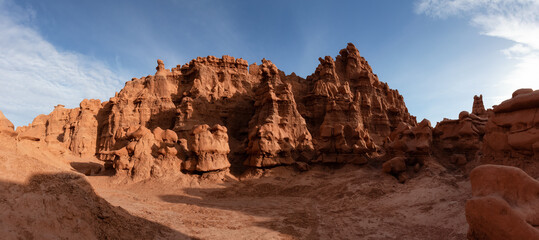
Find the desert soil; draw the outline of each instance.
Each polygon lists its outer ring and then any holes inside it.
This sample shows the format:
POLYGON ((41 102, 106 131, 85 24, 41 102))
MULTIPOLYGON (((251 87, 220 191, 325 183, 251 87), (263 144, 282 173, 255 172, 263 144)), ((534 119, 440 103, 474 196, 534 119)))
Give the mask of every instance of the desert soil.
POLYGON ((382 173, 379 169, 347 165, 339 168, 324 166, 318 166, 307 172, 300 173, 286 167, 275 168, 267 171, 262 178, 239 181, 231 176, 218 184, 207 181, 200 181, 184 176, 177 179, 155 180, 139 183, 121 183, 113 177, 103 176, 89 176, 88 180, 99 195, 115 206, 120 206, 133 215, 159 223, 195 239, 465 239, 467 227, 464 211, 465 200, 471 196, 469 184, 464 177, 457 177, 442 170, 436 166, 427 167, 421 175, 401 185, 393 177, 382 173))
POLYGON ((82 175, 99 167, 99 161, 91 158, 84 159, 52 151, 50 145, 46 148, 40 144, 27 141, 18 142, 2 137, 0 161, 0 210, 0 233, 7 238, 35 239, 50 237, 56 238, 103 239, 127 238, 132 239, 315 239, 465 239, 468 226, 464 214, 464 202, 472 196, 468 178, 446 170, 434 162, 428 162, 418 175, 402 185, 392 176, 383 173, 378 167, 346 165, 340 167, 319 165, 306 172, 299 172, 291 167, 281 167, 265 170, 262 177, 240 180, 229 174, 219 180, 186 174, 134 183, 110 174, 88 176, 82 175))

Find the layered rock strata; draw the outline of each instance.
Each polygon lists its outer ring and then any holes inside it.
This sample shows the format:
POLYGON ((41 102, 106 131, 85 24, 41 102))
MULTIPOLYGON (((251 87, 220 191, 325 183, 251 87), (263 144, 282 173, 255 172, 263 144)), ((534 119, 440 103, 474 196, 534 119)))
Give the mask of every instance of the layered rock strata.
POLYGON ((437 124, 434 130, 434 145, 438 153, 437 156, 440 160, 449 162, 458 166, 462 166, 471 161, 478 161, 481 156, 479 150, 482 148, 483 138, 485 134, 485 127, 488 121, 487 112, 484 107, 482 99, 482 95, 478 96, 474 96, 474 100, 471 113, 463 111, 459 114, 459 118, 456 120, 445 119, 437 124))
POLYGON ((101 101, 93 99, 89 100, 85 99, 80 104, 79 108, 68 109, 61 105, 56 106, 52 112, 48 115, 40 115, 34 119, 32 123, 27 126, 17 128, 18 139, 26 139, 36 141, 42 141, 50 145, 59 145, 64 147, 73 153, 80 156, 95 156, 97 147, 98 115, 102 105, 101 101))
POLYGON ((250 131, 248 138, 249 142, 247 148, 248 158, 245 162, 245 165, 256 167, 268 167, 286 164, 293 164, 296 160, 309 161, 313 150, 312 137, 307 128, 305 120, 297 110, 291 84, 282 82, 277 67, 269 61, 263 60, 258 73, 261 77, 261 83, 255 91, 257 97, 254 104, 256 111, 249 124, 250 131))
POLYGON ((363 164, 383 152, 381 148, 383 142, 401 121, 413 127, 417 124, 414 117, 409 114, 402 97, 396 90, 389 89, 388 85, 378 80, 372 69, 353 44, 348 44, 334 60, 330 57, 321 58, 315 73, 305 79, 293 74, 287 75, 269 61, 263 60, 261 65, 249 64, 244 60, 226 56, 219 58, 211 56, 197 58, 184 65, 167 70, 163 61, 158 60, 155 74, 125 82, 125 87, 108 101, 102 103, 96 100, 84 100, 80 108, 69 109, 59 106, 50 114, 38 116, 33 123, 18 130, 19 138, 52 143, 58 143, 78 155, 95 155, 116 169, 141 178, 156 176, 162 173, 160 159, 166 159, 176 171, 202 172, 226 169, 230 166, 241 170, 243 165, 249 167, 269 167, 293 164, 305 165, 312 162, 334 163, 352 163, 363 164), (170 135, 176 133, 177 141, 163 140, 160 134, 170 135), (135 131, 142 135, 135 138, 135 131))
POLYGON ((525 89, 519 89, 513 93, 512 98, 503 102, 499 105, 495 106, 489 114, 485 130, 484 142, 482 148, 483 155, 482 159, 482 163, 494 163, 515 166, 521 168, 534 177, 539 177, 539 167, 536 163, 539 159, 539 90, 525 89))
POLYGON ((418 125, 413 127, 403 122, 391 133, 385 146, 390 159, 383 163, 382 168, 384 172, 391 174, 397 178, 402 184, 410 177, 411 173, 419 171, 420 169, 431 156, 432 146, 432 128, 429 120, 423 119, 418 125))

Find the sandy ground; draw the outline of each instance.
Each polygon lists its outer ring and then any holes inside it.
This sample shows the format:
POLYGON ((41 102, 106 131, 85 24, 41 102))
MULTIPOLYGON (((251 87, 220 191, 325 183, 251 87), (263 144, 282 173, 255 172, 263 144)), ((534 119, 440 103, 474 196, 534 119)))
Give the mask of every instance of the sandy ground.
POLYGON ((113 205, 120 206, 132 214, 164 225, 193 238, 202 239, 466 239, 467 225, 464 212, 464 203, 470 196, 470 186, 463 177, 457 178, 438 169, 425 169, 422 175, 404 184, 400 184, 392 177, 384 174, 378 169, 348 165, 337 169, 325 166, 319 166, 307 172, 299 173, 290 168, 282 167, 267 171, 264 178, 240 181, 231 178, 219 184, 193 181, 183 178, 128 184, 116 184, 113 178, 105 176, 93 176, 87 177, 97 193, 113 205))
POLYGON ((451 172, 432 162, 422 169, 419 175, 404 184, 374 167, 349 165, 339 167, 329 166, 317 166, 306 172, 299 172, 291 167, 280 167, 266 170, 262 177, 239 181, 232 174, 217 182, 197 176, 179 174, 174 177, 133 183, 119 177, 107 175, 85 176, 81 173, 90 173, 101 166, 99 162, 92 158, 85 159, 57 152, 50 146, 46 147, 32 142, 16 142, 2 137, 0 147, 0 234, 7 239, 118 239, 308 239, 465 239, 467 228, 464 212, 465 200, 471 197, 470 186, 466 178, 451 172))

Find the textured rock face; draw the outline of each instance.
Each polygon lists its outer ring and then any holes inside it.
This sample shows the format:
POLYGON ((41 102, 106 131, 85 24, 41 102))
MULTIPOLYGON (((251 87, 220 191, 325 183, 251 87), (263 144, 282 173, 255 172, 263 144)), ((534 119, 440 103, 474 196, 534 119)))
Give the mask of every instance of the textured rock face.
POLYGON ((424 119, 417 126, 413 127, 405 123, 401 123, 391 134, 386 146, 388 152, 387 155, 394 157, 384 163, 382 167, 384 172, 392 174, 402 182, 406 181, 411 173, 405 173, 408 169, 407 166, 412 166, 414 171, 419 171, 420 167, 424 165, 425 161, 431 156, 432 138, 432 128, 428 120, 424 119))
MULTIPOLYGON (((159 60, 155 76, 148 76, 140 79, 134 78, 130 81, 126 83, 124 88, 106 103, 101 113, 103 120, 99 123, 98 134, 98 152, 119 149, 127 144, 128 140, 127 133, 131 130, 144 126, 150 129, 158 127, 165 129, 171 128, 174 122, 175 111, 176 107, 172 100, 172 95, 177 93, 178 86, 177 81, 169 70, 165 69, 163 61, 159 60)), ((104 160, 112 157, 105 155, 99 155, 104 160)))
POLYGON ((28 126, 17 128, 18 137, 21 139, 27 139, 37 141, 42 141, 48 144, 59 144, 65 147, 75 154, 82 156, 91 156, 95 155, 96 149, 98 120, 97 115, 101 108, 101 101, 92 99, 90 100, 85 99, 80 104, 80 108, 66 109, 63 105, 59 105, 48 115, 40 115, 28 126))
POLYGON ((14 135, 14 126, 4 115, 0 110, 0 134, 14 135))
POLYGON ((477 116, 482 117, 486 117, 486 111, 483 103, 483 99, 482 95, 478 96, 474 96, 474 100, 472 108, 472 114, 474 114, 477 116))
POLYGON ((469 226, 468 239, 539 239, 539 201, 539 182, 533 179, 520 169, 512 167, 491 165, 483 165, 474 169, 470 174, 470 178, 472 186, 473 198, 467 201, 466 206, 466 216, 469 226))
POLYGON ((202 172, 220 170, 231 167, 241 170, 243 165, 250 167, 269 167, 294 164, 305 165, 312 162, 366 163, 369 159, 378 156, 382 143, 401 121, 413 127, 417 124, 406 108, 402 96, 395 90, 391 90, 386 83, 380 82, 365 59, 361 56, 353 44, 349 44, 334 60, 330 57, 321 58, 315 73, 305 79, 292 74, 287 76, 272 63, 264 59, 261 65, 253 64, 249 66, 245 60, 226 56, 218 58, 212 56, 196 58, 187 64, 167 70, 163 61, 157 60, 156 75, 133 79, 125 84, 124 88, 108 101, 103 103, 85 100, 78 109, 69 109, 59 106, 49 115, 38 116, 31 125, 20 129, 18 137, 50 143, 60 143, 76 154, 83 155, 95 155, 100 159, 106 161, 118 171, 140 179, 163 175, 165 166, 177 171, 202 172))
POLYGON ((121 149, 105 153, 114 156, 113 165, 118 173, 124 173, 136 180, 143 180, 152 177, 160 177, 166 174, 180 173, 181 169, 179 157, 185 158, 185 151, 177 144, 178 140, 176 133, 170 130, 163 130, 157 127, 153 132, 141 125, 137 130, 128 133, 129 144, 121 149))
POLYGON ((255 91, 257 97, 254 105, 256 109, 255 113, 249 124, 249 143, 247 149, 249 156, 244 165, 259 167, 268 167, 286 164, 291 164, 301 157, 303 161, 310 160, 310 155, 313 150, 312 138, 307 128, 305 120, 297 110, 293 92, 290 84, 282 82, 277 68, 274 64, 267 60, 263 60, 263 64, 259 68, 259 72, 262 82, 255 91))
POLYGON ((193 140, 188 148, 192 153, 190 157, 184 164, 184 169, 191 171, 205 172, 226 169, 230 166, 227 156, 230 152, 228 141, 227 128, 217 124, 210 128, 208 125, 202 125, 195 127, 192 133, 193 140))
POLYGON ((207 125, 195 126, 190 135, 190 144, 188 147, 186 139, 179 139, 176 133, 169 129, 164 130, 158 127, 151 131, 142 125, 136 130, 127 134, 128 144, 120 149, 111 151, 104 151, 100 153, 112 157, 113 166, 118 173, 124 173, 136 180, 142 180, 154 177, 179 174, 182 170, 190 172, 206 172, 226 169, 231 166, 227 158, 229 151, 227 129, 221 125, 216 125, 211 128, 207 125))
POLYGON ((498 163, 520 167, 530 174, 534 177, 539 177, 539 167, 535 163, 539 158, 539 113, 539 90, 533 91, 530 89, 522 89, 515 91, 512 98, 503 102, 499 105, 494 107, 493 111, 489 112, 489 118, 485 130, 484 142, 482 150, 483 152, 482 163, 498 163))
POLYGON ((474 102, 472 108, 472 113, 464 111, 459 114, 459 119, 455 120, 445 119, 437 124, 434 130, 434 143, 438 158, 443 159, 457 165, 464 165, 468 162, 480 159, 480 150, 482 147, 483 137, 485 133, 485 126, 487 122, 487 112, 484 108, 482 100, 482 95, 478 96, 474 96, 474 102))
MULTIPOLYGON (((105 120, 100 123, 98 148, 102 153, 99 157, 104 160, 110 160, 117 158, 109 152, 126 146, 129 142, 127 133, 141 126, 151 129, 159 128, 174 131, 180 139, 184 139, 183 146, 191 145, 192 138, 191 133, 196 126, 206 124, 211 126, 218 124, 231 132, 229 140, 232 151, 231 158, 237 162, 245 156, 245 139, 247 135, 249 120, 254 112, 252 87, 258 80, 249 74, 246 60, 225 56, 221 59, 210 56, 203 58, 198 58, 185 65, 174 68, 170 71, 164 68, 163 62, 159 60, 156 75, 130 81, 105 107, 103 113, 105 120), (168 88, 164 92, 161 88, 168 88)), ((213 166, 210 170, 215 170, 213 166)))
POLYGON ((319 59, 320 63, 315 72, 305 80, 294 77, 290 78, 293 85, 299 112, 306 120, 308 128, 312 136, 316 154, 315 161, 324 162, 343 162, 364 163, 375 153, 378 148, 401 121, 416 126, 416 120, 408 112, 401 95, 395 90, 390 89, 386 83, 380 82, 365 59, 359 55, 358 49, 352 44, 348 44, 346 48, 341 50, 335 61, 329 56, 319 59))

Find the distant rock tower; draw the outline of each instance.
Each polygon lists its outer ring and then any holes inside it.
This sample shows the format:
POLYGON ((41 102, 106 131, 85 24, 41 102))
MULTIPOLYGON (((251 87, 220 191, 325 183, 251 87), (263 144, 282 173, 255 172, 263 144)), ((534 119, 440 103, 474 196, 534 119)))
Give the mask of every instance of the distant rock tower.
POLYGON ((475 95, 472 109, 472 113, 478 116, 484 116, 486 115, 486 111, 484 107, 482 95, 479 96, 475 95))

